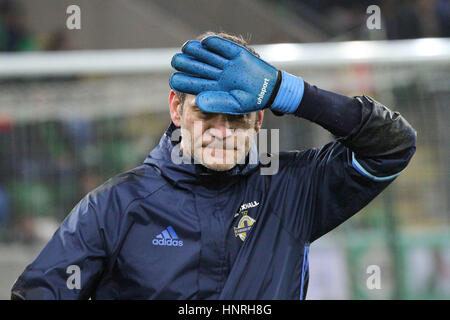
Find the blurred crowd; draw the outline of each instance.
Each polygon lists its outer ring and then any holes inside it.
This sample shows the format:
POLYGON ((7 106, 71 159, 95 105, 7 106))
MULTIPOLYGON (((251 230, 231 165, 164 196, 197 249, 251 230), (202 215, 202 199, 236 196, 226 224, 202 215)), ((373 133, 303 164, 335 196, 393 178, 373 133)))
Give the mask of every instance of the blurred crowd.
MULTIPOLYGON (((30 127, 25 131, 16 125, 13 119, 2 113, 0 107, 0 157, 1 161, 0 170, 0 241, 13 241, 18 240, 31 243, 35 237, 35 229, 32 217, 35 213, 47 215, 43 212, 49 212, 54 190, 47 188, 45 182, 38 182, 45 174, 43 167, 57 177, 70 175, 74 178, 74 173, 69 170, 64 171, 64 165, 62 161, 57 166, 52 166, 53 160, 42 156, 46 152, 37 152, 40 156, 36 156, 37 150, 26 150, 19 139, 40 139, 40 134, 30 127), (23 137, 26 131, 30 132, 28 137, 23 137)), ((20 52, 50 50, 63 50, 68 48, 65 33, 59 30, 46 35, 35 35, 27 24, 25 10, 19 2, 11 0, 0 0, 0 52, 20 52)), ((27 82, 23 79, 0 79, 0 85, 27 82)), ((61 130, 71 133, 69 129, 76 125, 75 121, 61 130)), ((42 142, 29 145, 46 147, 42 142)), ((88 178, 92 180, 93 174, 88 178)))
POLYGON ((16 52, 42 50, 64 50, 69 48, 66 33, 61 29, 45 35, 35 35, 27 23, 24 9, 19 2, 11 0, 0 0, 0 52, 16 52))
POLYGON ((0 3, 0 51, 12 52, 13 51, 24 51, 37 50, 38 44, 36 40, 27 29, 23 14, 21 7, 14 2, 2 0, 0 3))
POLYGON ((51 228, 59 223, 82 197, 111 177, 139 165, 143 160, 152 146, 156 141, 148 128, 154 126, 158 135, 163 128, 153 123, 158 122, 165 125, 168 121, 163 121, 156 115, 142 115, 117 118, 91 119, 49 120, 29 123, 11 122, 9 126, 0 126, 0 242, 20 241, 26 243, 46 238, 52 234, 42 234, 47 228, 44 224, 48 223, 51 228), (142 131, 148 131, 148 135, 143 135, 142 131))

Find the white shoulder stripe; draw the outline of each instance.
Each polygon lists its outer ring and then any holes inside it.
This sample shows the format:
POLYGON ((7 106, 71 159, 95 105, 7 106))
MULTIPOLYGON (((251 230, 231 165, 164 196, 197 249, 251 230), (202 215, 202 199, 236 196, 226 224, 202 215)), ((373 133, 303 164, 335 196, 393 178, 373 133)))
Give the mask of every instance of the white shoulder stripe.
POLYGON ((352 164, 353 166, 358 172, 374 181, 387 181, 393 179, 399 175, 404 169, 397 173, 396 174, 384 177, 378 177, 371 174, 366 170, 363 167, 360 163, 356 160, 354 152, 352 152, 352 164))

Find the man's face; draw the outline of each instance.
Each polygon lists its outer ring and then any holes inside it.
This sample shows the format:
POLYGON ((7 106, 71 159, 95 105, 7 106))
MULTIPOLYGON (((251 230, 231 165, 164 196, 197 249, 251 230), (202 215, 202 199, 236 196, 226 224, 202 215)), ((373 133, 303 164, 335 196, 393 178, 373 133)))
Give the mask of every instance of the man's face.
POLYGON ((213 113, 207 113, 200 110, 196 105, 195 100, 196 96, 187 94, 183 104, 183 109, 180 115, 178 96, 171 93, 170 99, 172 122, 181 128, 182 139, 181 144, 181 151, 206 167, 213 170, 220 171, 225 171, 230 169, 239 163, 243 163, 253 141, 262 123, 263 111, 242 115, 237 115, 213 113), (174 112, 176 107, 176 115, 174 112))

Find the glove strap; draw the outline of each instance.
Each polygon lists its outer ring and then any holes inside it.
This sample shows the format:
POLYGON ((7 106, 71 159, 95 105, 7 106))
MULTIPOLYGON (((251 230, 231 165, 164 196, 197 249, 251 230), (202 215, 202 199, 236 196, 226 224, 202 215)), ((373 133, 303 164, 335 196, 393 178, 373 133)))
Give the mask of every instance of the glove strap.
POLYGON ((294 76, 284 71, 281 71, 282 75, 282 81, 274 101, 270 108, 275 111, 283 113, 294 113, 300 104, 303 96, 304 88, 304 80, 300 77, 294 76))

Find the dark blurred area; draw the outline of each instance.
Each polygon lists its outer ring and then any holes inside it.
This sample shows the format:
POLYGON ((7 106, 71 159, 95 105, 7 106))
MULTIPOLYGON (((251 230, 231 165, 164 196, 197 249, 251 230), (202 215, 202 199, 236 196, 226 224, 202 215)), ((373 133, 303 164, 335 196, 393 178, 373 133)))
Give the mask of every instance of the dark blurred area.
POLYGON ((313 42, 355 40, 407 39, 427 37, 450 37, 450 0, 268 0, 234 0, 224 1, 194 0, 183 1, 173 0, 91 0, 67 1, 39 0, 35 1, 17 0, 0 0, 0 51, 60 50, 81 49, 100 49, 176 47, 206 30, 223 31, 242 35, 250 39, 253 44, 289 42, 313 42), (71 4, 77 4, 81 8, 82 26, 80 30, 73 31, 65 29, 66 8, 71 4), (371 5, 379 5, 381 12, 381 30, 369 30, 365 26, 369 14, 365 10, 371 5))
POLYGON ((41 50, 61 50, 70 49, 66 46, 67 42, 66 33, 64 33, 63 28, 43 34, 36 34, 32 24, 29 20, 27 15, 27 11, 21 1, 5 0, 0 0, 0 51, 9 52, 21 52, 41 50))
POLYGON ((31 35, 26 28, 24 18, 24 13, 22 7, 15 2, 9 1, 0 1, 0 50, 8 52, 17 51, 22 51, 37 50, 37 44, 35 40, 31 35))
POLYGON ((298 18, 303 19, 314 25, 325 33, 328 41, 332 39, 345 40, 371 40, 375 36, 377 40, 385 39, 390 40, 429 37, 450 37, 450 1, 446 0, 316 0, 287 0, 281 1, 271 0, 275 3, 285 3, 287 9, 292 7, 298 18), (380 32, 375 35, 368 32, 365 24, 368 16, 365 9, 372 5, 379 5, 382 20, 380 32))

